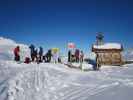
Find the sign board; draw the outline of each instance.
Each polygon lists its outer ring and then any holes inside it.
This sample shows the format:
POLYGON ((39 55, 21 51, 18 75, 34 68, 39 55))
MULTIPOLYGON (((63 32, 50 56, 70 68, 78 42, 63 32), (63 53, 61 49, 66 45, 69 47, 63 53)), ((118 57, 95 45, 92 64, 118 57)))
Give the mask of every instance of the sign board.
POLYGON ((76 47, 74 43, 68 43, 68 48, 71 49, 75 48, 76 47))
POLYGON ((52 51, 55 53, 59 52, 59 48, 52 48, 52 51))

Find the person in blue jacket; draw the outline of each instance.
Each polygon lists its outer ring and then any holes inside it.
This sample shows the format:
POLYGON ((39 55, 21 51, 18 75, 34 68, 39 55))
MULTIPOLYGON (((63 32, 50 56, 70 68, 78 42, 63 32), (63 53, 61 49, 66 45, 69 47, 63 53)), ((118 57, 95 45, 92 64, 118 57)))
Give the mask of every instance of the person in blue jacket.
POLYGON ((39 50, 39 62, 42 62, 43 58, 43 49, 40 45, 39 50))
POLYGON ((36 60, 35 59, 35 47, 32 43, 29 47, 30 49, 30 53, 32 61, 36 60))

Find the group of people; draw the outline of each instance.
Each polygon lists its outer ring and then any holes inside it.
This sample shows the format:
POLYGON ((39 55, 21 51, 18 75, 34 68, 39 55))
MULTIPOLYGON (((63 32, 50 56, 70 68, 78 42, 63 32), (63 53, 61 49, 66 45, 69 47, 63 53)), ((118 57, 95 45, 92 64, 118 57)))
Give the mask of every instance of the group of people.
MULTIPOLYGON (((28 63, 27 64, 31 62, 35 62, 39 63, 44 62, 51 63, 49 62, 59 63, 57 62, 61 63, 61 59, 59 55, 59 52, 57 52, 58 50, 49 49, 44 55, 43 49, 44 48, 40 47, 37 49, 32 43, 29 47, 30 51, 30 57, 25 57, 25 59, 24 63, 28 63)), ((72 63, 71 62, 83 63, 84 59, 84 55, 83 51, 81 51, 78 49, 74 50, 69 50, 68 53, 68 62, 72 63)), ((20 61, 20 48, 21 47, 17 46, 14 48, 14 60, 16 61, 20 61)), ((97 64, 97 59, 96 57, 96 61, 90 60, 89 59, 89 63, 93 65, 93 69, 95 70, 99 70, 100 66, 101 65, 97 65, 98 63, 97 64)))
MULTIPOLYGON (((25 57, 25 59, 24 63, 37 62, 37 63, 46 62, 51 62, 53 59, 54 64, 55 63, 61 62, 61 59, 59 55, 59 51, 58 53, 57 50, 54 50, 50 49, 44 54, 43 48, 41 46, 38 48, 36 48, 32 43, 29 47, 30 51, 30 57, 25 57)), ((83 51, 81 51, 78 49, 76 49, 73 53, 70 49, 68 52, 68 62, 83 62, 84 60, 84 55, 83 51)), ((20 47, 18 46, 17 45, 14 49, 14 60, 16 61, 20 61, 20 47)))
POLYGON ((43 61, 43 49, 40 45, 39 50, 36 48, 35 47, 32 43, 29 47, 30 49, 31 60, 32 62, 36 61, 38 63, 43 61))
MULTIPOLYGON (((59 57, 59 53, 57 52, 52 51, 52 49, 49 49, 46 53, 45 55, 43 49, 41 46, 38 48, 36 48, 32 43, 29 47, 30 51, 30 57, 25 57, 25 59, 24 63, 37 62, 37 63, 46 62, 51 62, 53 59, 54 64, 55 63, 61 62, 61 58, 59 57)), ((20 61, 20 47, 18 46, 17 45, 14 49, 14 60, 16 61, 20 61)))
POLYGON ((68 62, 83 62, 84 60, 84 55, 83 51, 81 51, 78 49, 77 48, 74 52, 71 50, 68 51, 68 62))

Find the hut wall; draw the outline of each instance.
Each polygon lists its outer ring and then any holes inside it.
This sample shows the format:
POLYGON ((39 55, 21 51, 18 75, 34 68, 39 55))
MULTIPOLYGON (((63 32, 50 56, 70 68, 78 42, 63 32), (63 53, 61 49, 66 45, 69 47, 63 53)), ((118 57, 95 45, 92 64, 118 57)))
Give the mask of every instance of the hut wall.
POLYGON ((101 53, 98 53, 98 63, 102 65, 121 65, 122 61, 121 54, 120 52, 105 52, 101 53))

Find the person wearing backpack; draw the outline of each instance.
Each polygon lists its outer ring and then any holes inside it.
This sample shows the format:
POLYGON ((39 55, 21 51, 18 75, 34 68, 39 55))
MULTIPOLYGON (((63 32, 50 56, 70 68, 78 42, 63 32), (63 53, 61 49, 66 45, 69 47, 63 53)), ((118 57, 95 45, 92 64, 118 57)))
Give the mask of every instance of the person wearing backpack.
POLYGON ((30 53, 32 61, 36 60, 35 59, 35 47, 32 43, 29 47, 30 49, 30 53))
POLYGON ((43 60, 43 48, 41 46, 39 49, 39 62, 42 62, 43 60))

